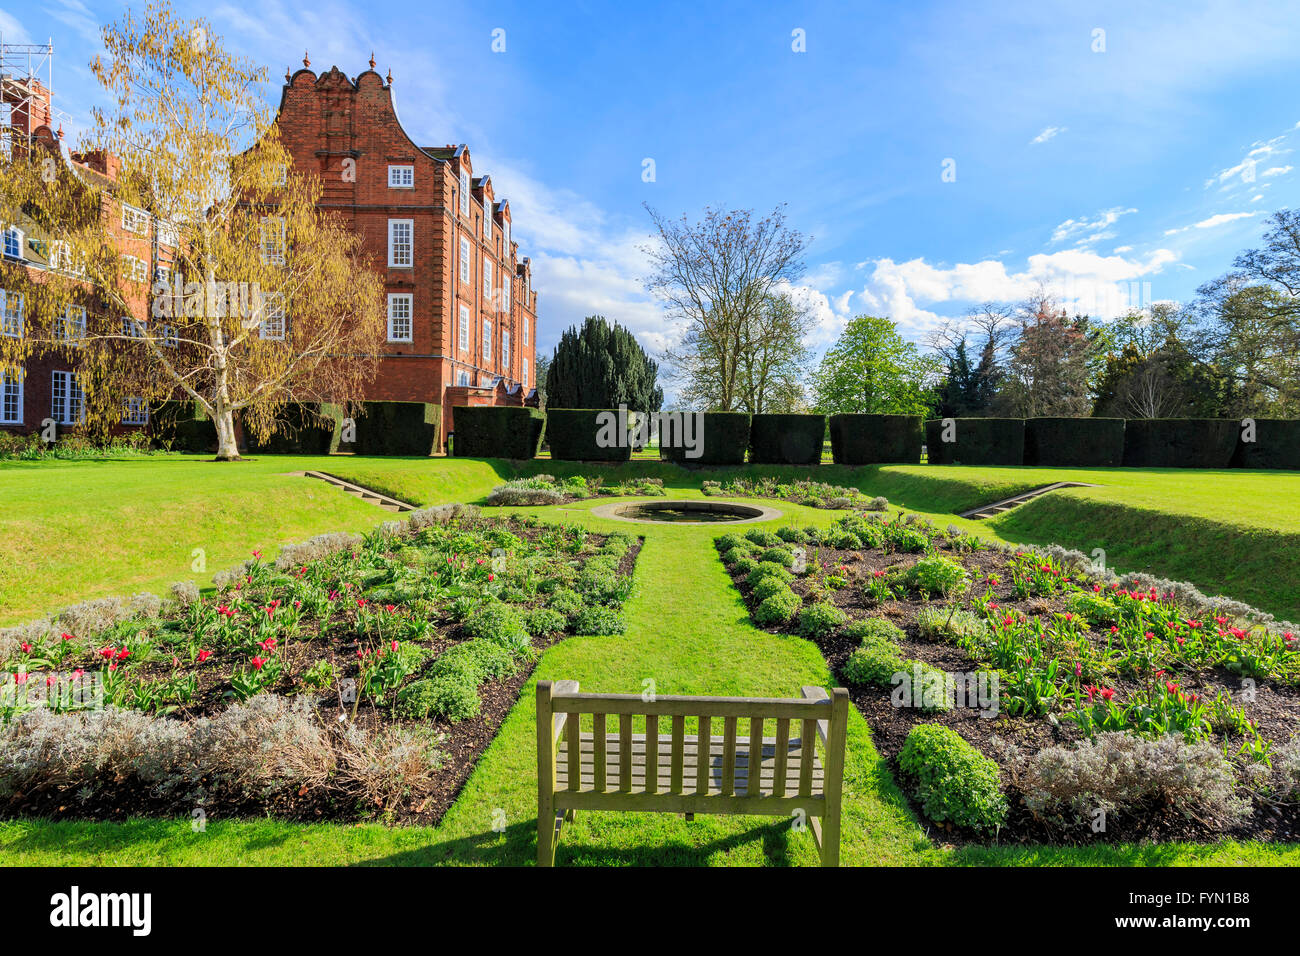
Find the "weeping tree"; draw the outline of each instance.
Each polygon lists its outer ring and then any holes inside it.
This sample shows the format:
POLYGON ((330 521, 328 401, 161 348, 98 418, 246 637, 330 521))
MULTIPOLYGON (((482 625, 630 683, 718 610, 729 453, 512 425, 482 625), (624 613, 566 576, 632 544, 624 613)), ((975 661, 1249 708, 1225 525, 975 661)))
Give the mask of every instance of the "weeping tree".
POLYGON ((168 399, 191 399, 215 422, 219 460, 238 459, 234 417, 261 439, 274 433, 287 403, 348 402, 375 373, 385 332, 380 279, 363 259, 358 235, 316 209, 322 183, 313 172, 294 169, 262 92, 267 72, 229 54, 205 21, 179 21, 164 2, 103 29, 105 53, 90 65, 112 103, 97 111, 72 163, 54 146, 32 145, 0 168, 0 226, 23 228, 46 269, 9 266, 3 279, 11 301, 22 301, 22 335, 0 336, 0 367, 19 368, 32 356, 55 354, 72 365, 80 383, 80 411, 86 428, 100 432, 122 421, 125 397, 152 405, 168 399))
POLYGON ((635 411, 659 411, 663 402, 663 391, 657 384, 658 366, 638 343, 632 333, 617 323, 611 324, 602 316, 589 316, 580 328, 572 327, 563 333, 548 366, 545 389, 547 405, 554 408, 611 408, 623 404, 635 411))

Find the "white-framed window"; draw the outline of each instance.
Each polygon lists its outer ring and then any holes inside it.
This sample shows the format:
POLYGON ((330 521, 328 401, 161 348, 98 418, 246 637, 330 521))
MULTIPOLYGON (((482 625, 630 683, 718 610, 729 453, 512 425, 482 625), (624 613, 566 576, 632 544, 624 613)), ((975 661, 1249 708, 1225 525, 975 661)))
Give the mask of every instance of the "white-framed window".
POLYGON ((162 343, 164 347, 174 348, 178 346, 179 342, 178 331, 175 326, 169 325, 163 325, 160 330, 162 343))
POLYGON ((123 230, 147 237, 149 230, 150 214, 144 210, 123 202, 121 222, 123 230))
POLYGON ((287 185, 288 169, 288 164, 278 164, 276 167, 276 177, 273 182, 273 186, 282 187, 287 185))
POLYGON ((11 370, 0 374, 0 423, 7 424, 23 424, 23 375, 21 371, 11 370))
POLYGON ((25 258, 24 245, 25 235, 16 225, 11 225, 3 231, 3 257, 20 260, 25 258))
POLYGON ((411 267, 413 263, 413 220, 407 219, 389 219, 388 224, 388 266, 398 268, 411 267))
POLYGON ((412 313, 413 295, 408 293, 395 293, 387 295, 387 341, 392 342, 411 342, 413 330, 412 313))
POLYGON ((264 315, 260 328, 261 339, 281 341, 285 338, 287 326, 287 319, 283 293, 276 292, 264 295, 263 300, 264 315))
POLYGON ((523 344, 526 348, 530 343, 530 323, 526 317, 522 324, 522 338, 523 344))
POLYGON ((483 320, 483 361, 486 363, 491 361, 492 357, 492 322, 489 320, 483 320))
POLYGON ((527 359, 523 359, 521 362, 521 384, 526 387, 528 386, 529 366, 527 359))
POLYGON ((132 317, 127 316, 122 318, 122 327, 124 336, 137 339, 144 338, 144 324, 138 320, 132 317))
POLYGON ((410 189, 414 187, 414 165, 388 165, 388 187, 396 189, 410 189))
POLYGON ((501 361, 502 369, 508 372, 510 360, 510 336, 509 332, 502 330, 501 357, 501 361))
POLYGON ((471 198, 470 191, 471 190, 469 173, 463 169, 459 173, 460 185, 460 208, 462 215, 469 216, 471 207, 470 202, 471 198))
POLYGON ((170 266, 158 265, 155 271, 155 280, 171 285, 171 270, 170 266))
POLYGON ((463 369, 458 371, 457 376, 457 386, 470 386, 470 376, 468 371, 463 369))
POLYGON ((139 397, 129 397, 124 402, 122 424, 129 425, 146 425, 148 421, 148 406, 144 399, 139 397))
POLYGON ((460 239, 460 281, 466 283, 470 282, 472 277, 471 258, 471 247, 469 239, 463 236, 460 239))
POLYGON ((137 257, 129 255, 122 256, 124 276, 129 280, 136 282, 145 282, 148 278, 148 264, 143 260, 137 257))
POLYGON ((503 280, 501 294, 501 311, 505 312, 509 312, 511 304, 511 281, 508 273, 503 272, 503 280))
POLYGON ((57 321, 57 337, 69 341, 76 342, 85 337, 86 332, 87 314, 84 307, 69 304, 57 321))
POLYGON ((52 399, 51 416, 59 425, 72 425, 82 422, 84 415, 84 395, 75 373, 68 371, 54 371, 52 375, 52 399))
POLYGON ((74 264, 72 250, 68 242, 64 240, 54 240, 50 243, 49 266, 53 270, 75 275, 84 274, 84 267, 74 264))
POLYGON ((491 261, 485 257, 483 263, 482 271, 483 279, 483 294, 485 301, 491 302, 493 295, 492 281, 493 275, 493 265, 491 261))
POLYGON ((12 337, 22 336, 24 299, 21 293, 0 289, 0 334, 12 337))
POLYGON ((510 238, 511 231, 509 220, 504 220, 502 228, 503 238, 503 245, 502 254, 503 258, 509 261, 511 257, 510 238))
POLYGON ((155 220, 156 226, 157 237, 160 244, 174 248, 178 246, 179 242, 177 226, 173 223, 168 222, 161 220, 155 220))
POLYGON ((490 240, 492 237, 492 221, 493 217, 492 202, 485 197, 484 205, 483 234, 484 238, 490 240))
POLYGON ((470 311, 468 307, 462 304, 459 308, 458 323, 459 321, 458 336, 458 347, 460 352, 467 352, 469 348, 470 334, 470 311))
POLYGON ((264 217, 261 221, 261 258, 265 264, 284 265, 286 248, 285 237, 285 220, 281 217, 264 217))

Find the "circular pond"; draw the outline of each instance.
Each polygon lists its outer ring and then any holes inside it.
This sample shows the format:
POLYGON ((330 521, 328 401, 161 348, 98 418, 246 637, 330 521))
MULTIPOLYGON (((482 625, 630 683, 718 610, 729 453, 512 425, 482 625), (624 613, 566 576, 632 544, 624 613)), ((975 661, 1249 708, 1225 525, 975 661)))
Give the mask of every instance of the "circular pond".
POLYGON ((702 500, 676 500, 651 499, 602 505, 591 510, 593 516, 640 523, 681 523, 685 524, 744 523, 769 520, 781 516, 781 512, 772 508, 724 501, 702 500))

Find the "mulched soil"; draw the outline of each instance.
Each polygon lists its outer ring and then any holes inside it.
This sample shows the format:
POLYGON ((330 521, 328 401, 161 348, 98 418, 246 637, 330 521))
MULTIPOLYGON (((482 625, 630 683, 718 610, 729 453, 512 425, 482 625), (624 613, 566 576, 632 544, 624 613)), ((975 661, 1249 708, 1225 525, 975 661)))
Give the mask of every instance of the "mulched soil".
MULTIPOLYGON (((384 822, 434 826, 456 799, 482 753, 487 749, 534 671, 541 652, 563 641, 569 634, 562 632, 533 638, 538 655, 511 678, 487 682, 478 688, 482 709, 477 716, 450 724, 435 717, 424 722, 441 737, 437 748, 444 758, 440 767, 419 783, 419 793, 412 801, 383 814, 384 822)), ((130 780, 121 780, 86 799, 55 791, 16 795, 0 807, 0 818, 26 816, 111 820, 143 815, 172 815, 191 812, 192 806, 178 806, 174 798, 162 798, 130 780)), ((356 799, 304 790, 275 793, 261 800, 240 803, 219 796, 204 808, 209 819, 268 815, 287 820, 354 822, 379 815, 382 808, 359 807, 356 799)), ((185 708, 162 720, 214 715, 229 706, 230 666, 201 670, 200 690, 185 708)), ((356 640, 320 639, 311 641, 300 638, 293 643, 308 656, 292 669, 297 673, 318 659, 335 659, 343 676, 357 677, 356 640)), ((268 691, 309 697, 324 719, 340 708, 336 690, 321 692, 305 689, 287 677, 268 691)), ((367 702, 358 709, 354 725, 368 732, 395 721, 386 707, 376 708, 367 702)), ((469 638, 457 623, 444 628, 435 638, 421 643, 439 654, 469 638)), ((644 540, 637 537, 618 565, 619 576, 631 576, 644 540)), ((171 674, 170 666, 150 664, 135 672, 143 677, 171 674)), ((539 530, 512 524, 512 530, 521 537, 535 536, 539 530)), ((604 541, 605 535, 590 534, 589 541, 596 547, 604 541)))
MULTIPOLYGON (((891 705, 889 689, 849 686, 851 699, 869 724, 875 744, 900 782, 904 779, 896 760, 909 731, 919 723, 938 723, 948 726, 1000 765, 1003 787, 1013 808, 996 841, 1001 844, 1079 844, 1144 840, 1208 841, 1226 837, 1269 841, 1300 840, 1300 806, 1275 807, 1256 800, 1254 813, 1242 824, 1229 830, 1202 825, 1165 806, 1146 807, 1141 814, 1110 814, 1104 834, 1093 834, 1090 828, 1067 832, 1042 824, 1029 814, 995 744, 995 739, 1016 746, 1026 757, 1047 746, 1070 744, 1084 737, 1068 719, 1054 725, 1043 716, 982 716, 978 707, 955 707, 941 713, 891 705)), ((969 673, 982 667, 961 649, 921 638, 916 622, 917 615, 928 603, 948 605, 948 600, 923 601, 916 593, 878 605, 865 596, 859 584, 877 570, 909 567, 920 555, 887 554, 880 550, 844 551, 823 547, 809 549, 808 565, 845 566, 851 585, 825 595, 853 619, 882 616, 900 627, 907 637, 899 643, 904 659, 921 661, 948 672, 969 673)), ((1300 689, 1261 680, 1248 713, 1262 736, 1279 746, 1300 731, 1300 689)), ((1066 597, 1017 598, 1011 585, 1010 556, 999 552, 980 551, 956 556, 977 577, 979 594, 984 592, 983 578, 995 574, 1003 582, 992 590, 1000 607, 1044 616, 1066 609, 1066 597)), ((1222 669, 1179 674, 1180 687, 1212 700, 1221 690, 1240 691, 1240 677, 1222 669)), ((930 834, 940 845, 987 845, 988 838, 952 826, 926 822, 930 834)), ((860 642, 832 635, 816 641, 835 675, 860 642)), ((1139 686, 1136 681, 1119 679, 1107 682, 1125 698, 1139 686)), ((798 577, 791 586, 804 599, 809 600, 808 578, 798 577)), ((751 609, 755 606, 743 576, 732 577, 751 609)), ((908 794, 918 820, 926 819, 908 794)), ((768 630, 793 633, 792 627, 768 630)))

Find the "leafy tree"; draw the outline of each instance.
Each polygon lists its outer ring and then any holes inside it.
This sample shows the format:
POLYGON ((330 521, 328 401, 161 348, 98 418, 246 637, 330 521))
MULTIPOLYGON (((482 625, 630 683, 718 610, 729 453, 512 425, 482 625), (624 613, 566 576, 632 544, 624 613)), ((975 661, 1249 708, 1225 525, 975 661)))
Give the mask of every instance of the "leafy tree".
POLYGON ((803 380, 810 355, 803 339, 811 328, 811 319, 788 295, 775 294, 769 296, 747 329, 753 346, 740 350, 737 365, 738 410, 757 414, 801 411, 806 405, 803 380))
POLYGON ((754 392, 755 382, 765 380, 763 370, 773 356, 785 356, 777 363, 784 366, 800 347, 794 321, 782 320, 772 310, 773 297, 803 274, 804 236, 785 225, 783 206, 760 220, 750 211, 708 207, 699 223, 668 219, 646 206, 656 229, 658 242, 645 248, 654 270, 647 280, 647 288, 666 304, 669 317, 685 327, 679 343, 664 354, 685 403, 693 407, 722 411, 742 409, 767 399, 766 392, 754 392))
POLYGON ((814 403, 822 413, 926 414, 933 404, 935 383, 940 372, 940 363, 935 358, 921 355, 916 346, 904 340, 890 319, 863 315, 850 321, 835 344, 828 350, 813 378, 814 403))
POLYGON ((153 403, 182 395, 198 403, 217 426, 219 460, 237 459, 234 415, 257 436, 268 436, 286 402, 351 400, 375 373, 385 333, 380 279, 361 257, 360 238, 340 222, 318 213, 319 177, 293 170, 260 89, 267 72, 229 54, 206 21, 179 21, 164 1, 104 29, 105 56, 90 64, 111 105, 94 113, 94 125, 80 152, 118 156, 121 171, 115 183, 82 176, 38 145, 0 166, 0 226, 24 221, 45 238, 53 266, 39 275, 21 266, 5 266, 5 286, 24 295, 26 316, 23 336, 0 336, 0 367, 22 366, 31 355, 58 353, 76 369, 83 391, 87 428, 104 428, 121 421, 125 396, 153 403), (137 259, 150 257, 106 227, 123 213, 122 202, 144 210, 172 234, 165 243, 174 249, 173 283, 149 285, 137 259), (64 321, 71 302, 85 303, 85 323, 64 321), (137 253, 129 262, 124 247, 137 253))
POLYGON ((1061 416, 1068 417, 1087 417, 1092 407, 1089 389, 1095 338, 1087 317, 1077 316, 1071 318, 1050 293, 1040 290, 1017 307, 1020 334, 1011 347, 1005 384, 999 392, 995 405, 998 410, 1019 417, 1061 416))
POLYGON ((585 319, 581 328, 573 327, 563 333, 547 369, 546 392, 548 406, 555 408, 609 408, 623 404, 635 411, 659 411, 663 402, 663 390, 656 384, 658 365, 645 352, 630 331, 616 323, 611 325, 603 316, 590 316, 585 319))

